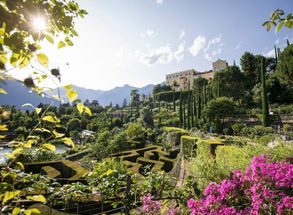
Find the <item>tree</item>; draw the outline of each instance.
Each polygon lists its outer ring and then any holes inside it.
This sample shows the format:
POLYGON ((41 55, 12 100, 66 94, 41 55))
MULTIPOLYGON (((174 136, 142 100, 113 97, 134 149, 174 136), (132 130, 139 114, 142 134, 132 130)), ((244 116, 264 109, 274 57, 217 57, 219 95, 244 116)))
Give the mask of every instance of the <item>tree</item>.
POLYGON ((266 90, 265 73, 265 59, 262 59, 261 64, 261 75, 262 93, 262 123, 264 127, 270 126, 269 125, 269 113, 268 100, 266 90))
POLYGON ((128 99, 124 98, 123 103, 123 108, 126 108, 127 106, 127 100, 128 99))
POLYGON ((136 109, 136 113, 138 113, 139 109, 139 97, 138 90, 136 89, 132 90, 131 91, 131 109, 133 112, 133 107, 137 108, 136 109))
POLYGON ((179 126, 182 127, 183 127, 183 95, 182 90, 180 90, 180 94, 179 107, 179 126))
POLYGON ((291 86, 293 86, 293 44, 292 44, 287 47, 280 53, 278 62, 277 67, 277 74, 280 79, 282 82, 291 86))
MULTIPOLYGON (((249 84, 249 86, 252 86, 256 83, 257 71, 258 64, 256 60, 254 55, 253 54, 249 52, 246 52, 241 56, 240 61, 241 69, 243 72, 245 76, 248 80, 247 81, 249 84)), ((248 87, 250 88, 252 87, 248 87)))
POLYGON ((176 106, 175 101, 176 103, 175 96, 175 92, 177 87, 179 86, 177 82, 175 80, 173 83, 173 112, 176 112, 176 106))
MULTIPOLYGON (((46 67, 48 66, 48 59, 46 55, 40 52, 41 47, 40 42, 45 39, 51 43, 54 43, 54 37, 58 35, 62 40, 59 41, 58 48, 60 48, 73 45, 71 38, 78 35, 74 28, 74 20, 78 17, 83 17, 87 12, 79 8, 79 6, 76 2, 63 0, 55 1, 51 0, 47 1, 40 0, 28 1, 27 0, 7 1, 1 0, 0 5, 0 41, 2 41, 0 44, 0 71, 5 70, 5 64, 9 62, 14 68, 23 68, 29 66, 32 59, 37 59, 39 63, 46 67), (42 22, 42 26, 36 24, 37 21, 42 22)), ((33 78, 28 78, 23 81, 29 87, 34 88, 35 84, 33 78)), ((59 79, 60 79, 60 74, 58 69, 52 69, 51 74, 59 79)), ((6 73, 1 73, 0 78, 6 80, 6 73)), ((69 98, 73 98, 73 92, 69 98)), ((34 71, 38 73, 41 71, 34 71)))
POLYGON ((217 127, 221 126, 223 124, 226 117, 231 116, 234 114, 236 107, 236 106, 233 100, 229 98, 225 97, 219 97, 208 102, 208 103, 203 112, 206 117, 212 122, 215 122, 217 127))

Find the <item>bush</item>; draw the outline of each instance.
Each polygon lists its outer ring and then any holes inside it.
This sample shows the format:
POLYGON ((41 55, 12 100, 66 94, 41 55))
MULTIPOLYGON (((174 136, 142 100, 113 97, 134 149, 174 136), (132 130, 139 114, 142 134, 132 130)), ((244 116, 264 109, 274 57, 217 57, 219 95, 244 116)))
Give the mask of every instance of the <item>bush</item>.
POLYGON ((292 187, 292 177, 293 165, 285 162, 285 161, 273 163, 267 155, 262 155, 254 158, 244 173, 239 170, 232 171, 230 178, 222 180, 219 184, 213 182, 208 185, 203 193, 204 197, 197 202, 193 199, 188 200, 187 204, 191 210, 191 214, 271 214, 290 214, 292 210, 293 201, 291 185, 292 187))
POLYGON ((244 125, 239 123, 236 123, 231 126, 231 127, 235 135, 236 134, 240 134, 242 130, 245 126, 244 125))
POLYGON ((197 142, 199 139, 198 137, 184 136, 182 136, 181 139, 181 153, 184 157, 185 158, 196 157, 197 143, 197 142))
POLYGON ((276 132, 270 127, 265 127, 258 125, 257 125, 253 127, 244 127, 241 132, 241 134, 249 137, 262 136, 270 134, 274 134, 276 132))

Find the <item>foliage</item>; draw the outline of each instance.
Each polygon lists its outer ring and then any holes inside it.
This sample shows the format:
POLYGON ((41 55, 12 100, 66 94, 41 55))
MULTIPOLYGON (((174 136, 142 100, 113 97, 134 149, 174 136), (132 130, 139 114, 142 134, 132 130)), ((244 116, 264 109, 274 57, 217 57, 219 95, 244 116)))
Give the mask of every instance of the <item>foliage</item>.
POLYGON ((238 123, 234 123, 231 127, 235 135, 236 134, 240 134, 240 133, 245 126, 242 124, 238 123))
POLYGON ((241 130, 241 134, 247 136, 252 137, 250 138, 257 136, 261 136, 270 134, 274 134, 275 133, 273 129, 270 127, 265 127, 258 125, 257 125, 253 127, 245 127, 241 130))
POLYGON ((270 122, 269 115, 269 108, 267 95, 266 88, 266 77, 265 79, 266 72, 265 65, 265 61, 266 60, 262 59, 261 64, 261 74, 262 96, 262 125, 265 127, 269 126, 270 122))
POLYGON ((264 26, 268 29, 266 30, 269 31, 273 26, 277 26, 276 29, 276 31, 280 31, 283 26, 285 26, 290 29, 291 28, 293 27, 293 17, 292 13, 287 14, 287 17, 282 9, 277 9, 271 14, 270 19, 262 24, 264 26))
POLYGON ((204 110, 204 115, 212 122, 216 123, 216 131, 219 131, 224 122, 224 119, 228 117, 233 115, 236 109, 236 104, 230 99, 226 97, 219 97, 208 102, 208 103, 204 110))
POLYGON ((185 136, 181 136, 181 153, 184 157, 185 158, 196 157, 197 143, 197 141, 200 139, 197 137, 185 136))
POLYGON ((291 187, 293 166, 293 165, 285 162, 286 161, 272 163, 269 157, 265 155, 261 155, 253 158, 251 164, 246 169, 245 174, 238 170, 233 171, 229 179, 224 179, 218 184, 213 182, 207 186, 204 192, 204 197, 198 201, 191 199, 187 202, 192 214, 212 213, 215 214, 261 214, 265 213, 278 214, 282 214, 291 213, 293 200, 291 187))
POLYGON ((293 87, 293 48, 293 44, 291 44, 282 51, 279 57, 279 60, 277 66, 277 71, 276 71, 281 81, 290 86, 293 87))

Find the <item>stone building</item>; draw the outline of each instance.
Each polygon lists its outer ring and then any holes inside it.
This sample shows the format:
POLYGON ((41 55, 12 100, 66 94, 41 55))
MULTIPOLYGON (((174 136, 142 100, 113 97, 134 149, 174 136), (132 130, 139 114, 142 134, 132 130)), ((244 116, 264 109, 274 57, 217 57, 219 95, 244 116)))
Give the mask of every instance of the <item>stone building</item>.
POLYGON ((194 79, 200 77, 207 79, 213 78, 214 72, 215 71, 219 71, 226 68, 229 65, 226 61, 218 59, 217 61, 213 62, 213 70, 206 71, 204 72, 200 72, 193 69, 170 74, 166 74, 166 85, 171 86, 173 89, 175 86, 175 90, 188 90, 192 88, 194 79))

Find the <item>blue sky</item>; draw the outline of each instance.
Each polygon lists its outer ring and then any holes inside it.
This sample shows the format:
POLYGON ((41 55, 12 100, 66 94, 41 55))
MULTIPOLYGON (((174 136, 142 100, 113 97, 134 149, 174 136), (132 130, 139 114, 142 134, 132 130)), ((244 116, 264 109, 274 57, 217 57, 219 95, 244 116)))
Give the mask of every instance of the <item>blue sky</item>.
POLYGON ((76 26, 79 36, 74 42, 74 47, 70 47, 59 50, 44 44, 52 66, 60 66, 64 84, 71 83, 88 88, 104 90, 128 84, 139 87, 149 84, 155 84, 164 81, 166 74, 192 68, 199 71, 209 70, 213 61, 219 58, 227 60, 230 65, 235 60, 239 65, 239 59, 244 52, 248 51, 258 54, 269 54, 275 44, 280 47, 284 47, 286 37, 293 41, 293 30, 283 29, 277 33, 273 30, 269 33, 261 24, 268 19, 271 12, 278 8, 282 9, 287 12, 293 12, 293 0, 181 0, 79 0, 80 7, 86 9, 89 14, 86 18, 77 21, 76 26))

